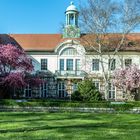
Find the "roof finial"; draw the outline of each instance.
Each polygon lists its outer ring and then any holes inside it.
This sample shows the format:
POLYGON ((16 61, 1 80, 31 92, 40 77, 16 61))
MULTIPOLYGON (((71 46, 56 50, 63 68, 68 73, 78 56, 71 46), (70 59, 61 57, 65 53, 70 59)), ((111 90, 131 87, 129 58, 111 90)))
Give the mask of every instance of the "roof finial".
POLYGON ((73 5, 74 4, 72 0, 70 4, 73 5))

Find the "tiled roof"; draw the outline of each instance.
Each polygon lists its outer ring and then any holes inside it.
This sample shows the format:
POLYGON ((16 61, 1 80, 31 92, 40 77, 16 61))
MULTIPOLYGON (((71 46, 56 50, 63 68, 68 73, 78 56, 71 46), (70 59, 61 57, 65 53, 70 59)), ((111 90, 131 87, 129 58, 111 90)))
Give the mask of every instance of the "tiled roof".
MULTIPOLYGON (((125 44, 119 49, 122 51, 140 51, 140 33, 130 33, 125 36, 125 44)), ((111 50, 111 51, 115 49, 118 45, 118 44, 122 38, 122 34, 109 34, 106 36, 102 35, 100 38, 100 39, 103 38, 102 42, 103 41, 104 41, 103 45, 107 44, 106 45, 104 48, 106 52, 106 50, 111 50), (108 48, 105 47, 109 46, 108 47, 108 48)), ((90 51, 94 49, 91 48, 93 47, 91 46, 98 47, 97 42, 95 44, 95 38, 96 40, 98 39, 96 35, 94 34, 87 34, 83 35, 80 39, 81 43, 86 49, 90 51)))
POLYGON ((20 46, 21 46, 26 50, 52 50, 59 44, 62 37, 62 35, 60 34, 11 34, 10 37, 11 37, 17 41, 20 46))
MULTIPOLYGON (((53 51, 58 45, 68 39, 63 39, 62 34, 0 34, 0 43, 5 44, 10 43, 21 46, 23 49, 27 51, 34 50, 38 51, 39 50, 53 51)), ((126 36, 128 40, 136 42, 136 46, 127 48, 126 50, 140 50, 140 33, 132 33, 126 36)), ((75 39, 73 40, 78 40, 80 41, 82 45, 89 47, 84 40, 89 40, 90 42, 90 38, 92 41, 93 39, 92 37, 96 35, 90 34, 84 34, 86 35, 82 35, 80 39, 75 39)), ((109 39, 114 39, 114 40, 120 36, 120 34, 110 34, 109 37, 109 39)))
POLYGON ((24 50, 53 50, 60 42, 62 38, 62 35, 60 34, 11 34, 7 35, 5 34, 1 34, 0 37, 0 42, 5 44, 7 43, 11 43, 20 45, 24 50))

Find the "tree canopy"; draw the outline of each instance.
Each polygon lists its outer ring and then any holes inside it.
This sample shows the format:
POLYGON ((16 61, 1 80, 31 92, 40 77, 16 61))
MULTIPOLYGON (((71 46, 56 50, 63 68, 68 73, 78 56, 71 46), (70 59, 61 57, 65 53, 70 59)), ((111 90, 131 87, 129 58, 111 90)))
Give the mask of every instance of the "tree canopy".
POLYGON ((0 82, 1 94, 3 89, 3 93, 5 94, 7 90, 9 92, 8 88, 9 89, 14 88, 18 88, 24 86, 26 84, 25 81, 25 73, 30 72, 33 70, 33 66, 32 63, 31 58, 29 58, 26 54, 23 49, 19 48, 18 47, 11 44, 3 45, 1 43, 0 48, 0 82))

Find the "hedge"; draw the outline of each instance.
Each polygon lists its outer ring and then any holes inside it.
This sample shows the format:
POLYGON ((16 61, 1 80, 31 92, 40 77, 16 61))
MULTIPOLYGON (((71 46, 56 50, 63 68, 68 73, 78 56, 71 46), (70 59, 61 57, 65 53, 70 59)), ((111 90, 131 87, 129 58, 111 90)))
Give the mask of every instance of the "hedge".
POLYGON ((35 107, 39 106, 46 107, 82 107, 99 108, 114 108, 116 110, 127 110, 134 107, 140 107, 140 101, 131 102, 127 102, 123 104, 110 104, 112 103, 108 101, 92 102, 75 102, 71 101, 57 100, 52 100, 42 99, 44 100, 38 99, 21 100, 6 99, 4 100, 0 100, 0 104, 1 108, 3 106, 14 106, 29 107, 27 106, 31 107, 35 107), (21 101, 23 102, 20 102, 21 101))

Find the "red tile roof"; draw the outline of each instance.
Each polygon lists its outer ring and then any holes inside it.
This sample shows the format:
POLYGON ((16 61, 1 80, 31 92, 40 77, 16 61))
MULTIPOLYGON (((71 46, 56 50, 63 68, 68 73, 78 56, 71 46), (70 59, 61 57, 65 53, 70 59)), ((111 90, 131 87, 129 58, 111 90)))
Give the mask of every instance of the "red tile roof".
POLYGON ((17 41, 19 45, 23 47, 26 50, 53 50, 60 42, 62 38, 62 35, 60 34, 10 34, 10 38, 11 37, 17 41))
MULTIPOLYGON (((0 43, 6 44, 7 43, 11 43, 17 45, 17 44, 23 48, 23 49, 27 51, 32 50, 36 50, 36 51, 40 50, 53 51, 59 44, 68 39, 63 39, 62 34, 0 34, 0 43)), ((136 47, 129 49, 132 50, 140 50, 140 33, 132 33, 128 35, 127 34, 127 39, 131 41, 134 41, 139 42, 136 47)), ((83 42, 84 39, 90 39, 91 36, 96 36, 92 34, 84 34, 86 35, 82 35, 80 39, 73 39, 76 40, 80 40, 82 44, 86 46, 83 42)), ((113 38, 117 37, 121 34, 110 34, 110 37, 113 38)))

